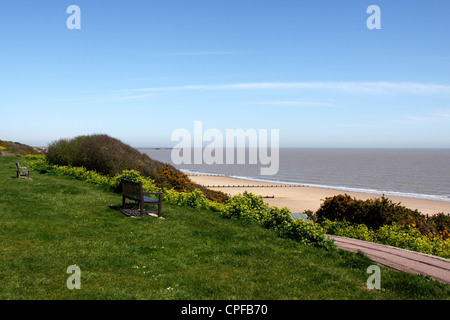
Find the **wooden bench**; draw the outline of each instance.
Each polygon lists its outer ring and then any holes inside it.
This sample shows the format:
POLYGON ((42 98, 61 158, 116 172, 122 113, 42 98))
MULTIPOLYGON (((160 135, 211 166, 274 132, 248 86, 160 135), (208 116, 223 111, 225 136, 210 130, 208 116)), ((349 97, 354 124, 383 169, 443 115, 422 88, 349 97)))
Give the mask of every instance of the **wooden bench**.
POLYGON ((122 209, 125 209, 126 203, 126 198, 136 201, 139 206, 140 216, 142 216, 146 213, 150 212, 157 213, 158 217, 161 217, 162 192, 144 192, 142 186, 142 181, 137 182, 125 179, 122 179, 122 209), (144 210, 144 205, 157 205, 158 207, 157 211, 151 210, 144 210), (153 194, 158 196, 158 199, 146 196, 147 195, 153 194))
POLYGON ((29 168, 27 167, 21 167, 19 163, 17 161, 16 165, 17 173, 17 178, 21 178, 21 177, 25 178, 29 178, 29 168))

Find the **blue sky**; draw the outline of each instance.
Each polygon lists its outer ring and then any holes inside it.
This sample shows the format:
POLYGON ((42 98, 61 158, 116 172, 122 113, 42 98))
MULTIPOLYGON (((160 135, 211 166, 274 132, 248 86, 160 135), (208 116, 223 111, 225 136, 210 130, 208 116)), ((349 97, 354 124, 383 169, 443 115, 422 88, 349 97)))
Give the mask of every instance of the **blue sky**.
POLYGON ((68 138, 83 134, 106 133, 136 147, 154 147, 175 145, 170 140, 173 131, 182 128, 193 131, 194 121, 202 121, 204 129, 279 129, 281 147, 450 147, 450 2, 441 0, 422 1, 340 0, 162 0, 133 1, 67 0, 32 1, 16 0, 0 2, 0 34, 2 46, 0 52, 0 102, 1 114, 0 139, 17 141, 33 145, 45 145, 60 138, 68 138), (366 25, 368 5, 379 5, 381 12, 381 30, 369 30, 366 25), (68 30, 66 8, 77 4, 81 10, 81 30, 68 30))

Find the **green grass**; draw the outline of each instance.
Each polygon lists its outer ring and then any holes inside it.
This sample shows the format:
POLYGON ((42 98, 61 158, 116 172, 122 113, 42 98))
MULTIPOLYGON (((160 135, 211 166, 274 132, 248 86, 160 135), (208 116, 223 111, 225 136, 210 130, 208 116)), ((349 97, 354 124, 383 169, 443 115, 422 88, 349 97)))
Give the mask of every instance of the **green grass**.
POLYGON ((216 213, 205 210, 184 208, 163 204, 163 220, 151 217, 129 218, 110 208, 121 204, 121 196, 74 179, 31 173, 32 180, 15 178, 15 157, 0 157, 0 299, 144 299, 151 300, 174 299, 413 299, 450 299, 450 286, 427 278, 381 267, 381 290, 366 289, 367 267, 374 263, 362 255, 338 250, 328 251, 279 238, 275 233, 252 223, 222 218, 216 213), (81 268, 81 290, 69 290, 65 284, 69 276, 66 272, 67 267, 75 264, 81 268))

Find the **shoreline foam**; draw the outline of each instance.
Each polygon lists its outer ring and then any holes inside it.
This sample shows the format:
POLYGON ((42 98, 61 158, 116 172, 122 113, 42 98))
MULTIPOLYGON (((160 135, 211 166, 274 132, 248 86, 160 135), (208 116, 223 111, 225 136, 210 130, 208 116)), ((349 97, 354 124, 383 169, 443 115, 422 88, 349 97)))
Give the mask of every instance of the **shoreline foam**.
POLYGON ((306 183, 291 182, 287 181, 264 179, 249 177, 232 175, 228 175, 215 173, 207 173, 197 172, 186 170, 180 170, 189 176, 197 176, 195 175, 204 176, 229 177, 244 181, 251 181, 255 182, 268 183, 288 185, 308 187, 321 188, 334 190, 338 190, 342 192, 354 192, 358 193, 371 194, 380 196, 384 195, 387 196, 418 199, 434 201, 447 202, 450 204, 450 197, 443 195, 437 195, 421 194, 397 191, 393 191, 373 189, 368 189, 351 187, 339 186, 325 185, 306 183))
MULTIPOLYGON (((344 190, 344 188, 333 188, 294 183, 274 182, 263 181, 259 179, 243 179, 243 177, 234 177, 222 175, 213 175, 190 172, 185 172, 193 182, 203 185, 213 190, 218 190, 231 195, 242 193, 246 190, 252 193, 266 197, 274 197, 263 199, 270 205, 280 207, 286 207, 290 209, 292 213, 299 213, 308 210, 317 211, 325 198, 345 193, 358 199, 366 200, 380 197, 383 193, 374 193, 358 191, 344 190), (219 187, 210 187, 214 185, 219 187)), ((387 198, 391 199, 395 203, 400 203, 406 207, 415 210, 415 209, 424 214, 450 213, 450 202, 442 200, 417 198, 400 195, 393 195, 384 193, 387 198)))

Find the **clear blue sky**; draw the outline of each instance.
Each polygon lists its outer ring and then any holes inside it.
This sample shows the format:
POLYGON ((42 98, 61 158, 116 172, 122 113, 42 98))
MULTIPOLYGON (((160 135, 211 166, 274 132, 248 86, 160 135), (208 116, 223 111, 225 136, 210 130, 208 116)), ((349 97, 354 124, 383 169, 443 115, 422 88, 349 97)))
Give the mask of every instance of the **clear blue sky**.
POLYGON ((281 147, 450 147, 450 0, 413 1, 349 0, 137 0, 130 1, 70 0, 16 0, 0 2, 0 102, 1 114, 0 139, 17 141, 33 145, 45 145, 55 140, 85 134, 106 133, 136 147, 171 146, 171 133, 178 128, 193 130, 194 120, 203 121, 203 129, 279 129, 281 147), (381 10, 381 30, 369 30, 366 25, 368 5, 377 4, 381 10), (81 30, 68 30, 66 8, 75 4, 81 8, 81 30))

